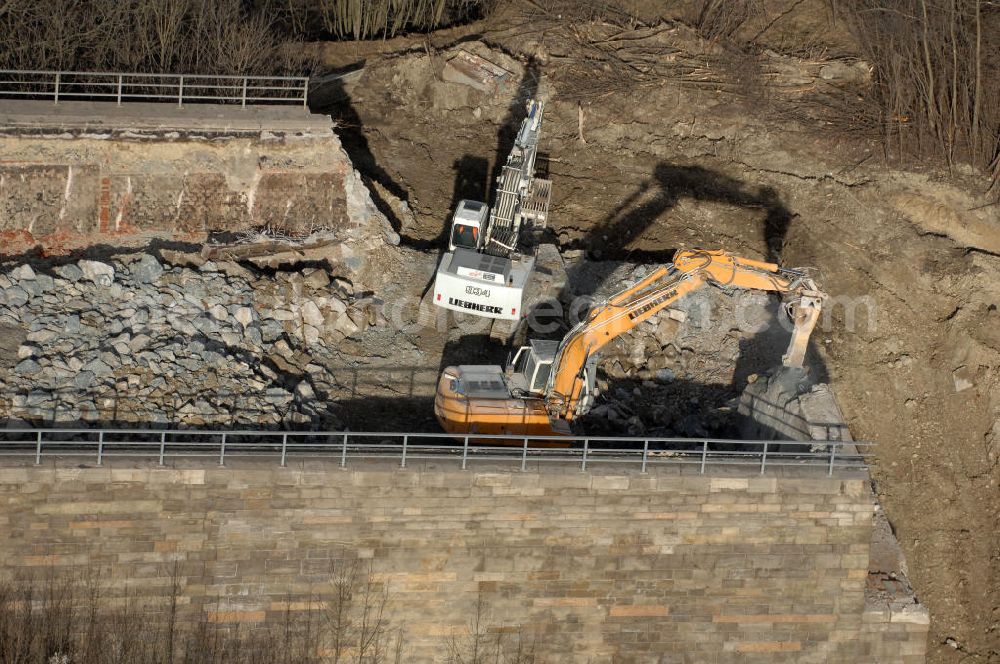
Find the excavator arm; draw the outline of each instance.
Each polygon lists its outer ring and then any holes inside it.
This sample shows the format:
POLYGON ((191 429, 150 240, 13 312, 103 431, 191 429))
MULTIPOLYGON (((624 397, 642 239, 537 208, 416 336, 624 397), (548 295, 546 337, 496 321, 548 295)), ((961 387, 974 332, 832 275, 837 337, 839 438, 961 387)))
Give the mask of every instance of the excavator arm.
POLYGON ((585 387, 584 372, 588 359, 617 337, 635 327, 694 290, 708 284, 724 289, 758 290, 776 292, 792 296, 786 307, 795 325, 792 338, 783 360, 785 366, 801 366, 810 335, 818 319, 825 296, 802 271, 781 268, 775 264, 738 257, 721 250, 685 250, 677 253, 672 264, 657 269, 635 285, 620 292, 595 309, 565 337, 557 353, 546 394, 546 409, 553 420, 571 421, 578 413, 578 405, 585 387))

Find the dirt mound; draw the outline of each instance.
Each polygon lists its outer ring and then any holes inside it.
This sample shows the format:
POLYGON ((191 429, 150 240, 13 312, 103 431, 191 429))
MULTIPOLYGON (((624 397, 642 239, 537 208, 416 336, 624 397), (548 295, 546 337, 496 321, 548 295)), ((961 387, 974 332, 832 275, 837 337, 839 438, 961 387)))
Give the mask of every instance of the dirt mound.
MULTIPOLYGON (((896 209, 923 232, 946 236, 962 246, 994 254, 1000 254, 1000 223, 994 215, 989 218, 985 215, 974 211, 960 211, 955 208, 953 203, 942 202, 930 196, 913 193, 903 193, 892 197, 891 202, 896 209)), ((960 203, 967 203, 959 198, 960 203)))

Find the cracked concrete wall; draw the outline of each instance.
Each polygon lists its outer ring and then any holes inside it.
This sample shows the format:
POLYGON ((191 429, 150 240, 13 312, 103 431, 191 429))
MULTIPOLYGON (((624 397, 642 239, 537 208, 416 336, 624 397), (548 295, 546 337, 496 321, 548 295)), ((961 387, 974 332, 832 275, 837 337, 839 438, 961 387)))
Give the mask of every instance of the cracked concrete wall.
POLYGON ((162 606, 175 561, 185 615, 200 612, 219 623, 256 623, 279 618, 286 611, 314 610, 331 595, 330 570, 336 560, 370 560, 376 584, 389 584, 388 621, 405 632, 407 662, 439 662, 451 639, 466 636, 480 595, 485 603, 489 633, 526 631, 535 635, 539 662, 838 662, 918 664, 923 662, 927 614, 868 610, 865 591, 872 534, 873 501, 867 479, 818 476, 683 476, 661 468, 646 474, 613 474, 547 465, 544 472, 461 471, 431 463, 402 470, 372 463, 345 471, 316 461, 291 467, 193 468, 26 467, 0 469, 0 529, 0 577, 31 572, 82 575, 85 570, 101 570, 109 598, 131 591, 162 606))
POLYGON ((12 253, 17 244, 57 251, 60 246, 118 242, 123 236, 146 235, 199 240, 212 231, 233 231, 266 225, 298 234, 319 228, 344 229, 369 222, 351 209, 349 199, 356 184, 353 167, 332 131, 327 134, 297 137, 231 137, 223 139, 154 137, 141 140, 120 136, 72 138, 13 135, 0 136, 0 237, 3 253, 12 253))

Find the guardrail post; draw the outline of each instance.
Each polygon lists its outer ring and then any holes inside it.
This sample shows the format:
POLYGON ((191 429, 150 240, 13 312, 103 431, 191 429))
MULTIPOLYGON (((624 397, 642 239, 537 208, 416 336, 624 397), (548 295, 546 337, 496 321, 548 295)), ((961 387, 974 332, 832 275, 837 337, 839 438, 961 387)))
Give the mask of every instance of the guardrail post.
POLYGON ((160 441, 159 463, 160 467, 164 465, 165 446, 166 432, 161 432, 160 441))
POLYGON ((766 465, 766 460, 768 448, 768 442, 764 440, 764 445, 761 459, 760 474, 764 474, 766 465))
POLYGON ((220 451, 219 465, 224 467, 225 463, 225 452, 226 446, 227 434, 223 433, 221 438, 220 451))
POLYGON ((707 439, 703 441, 702 457, 700 469, 700 473, 703 474, 705 473, 707 459, 708 443, 707 439))
POLYGON ((464 440, 462 462, 462 470, 466 470, 468 454, 469 442, 469 437, 465 436, 464 440))
POLYGON ((408 435, 403 435, 403 444, 402 449, 401 462, 400 467, 405 469, 406 465, 406 457, 408 441, 408 435))
POLYGON ((103 454, 104 434, 103 430, 99 432, 98 448, 97 457, 97 464, 98 466, 102 465, 103 454))
POLYGON ((61 72, 56 72, 55 76, 54 93, 54 103, 58 105, 60 85, 61 76, 61 72))
POLYGON ((42 431, 40 430, 36 432, 36 458, 35 465, 41 465, 42 443, 42 431))
POLYGON ((281 467, 286 467, 286 463, 287 441, 288 435, 286 432, 282 437, 282 443, 281 458, 280 463, 281 467))
POLYGON ((836 452, 836 443, 831 440, 830 445, 831 450, 828 472, 828 476, 832 476, 833 473, 834 463, 836 452))
POLYGON ((525 438, 524 441, 522 454, 521 467, 522 472, 526 471, 527 456, 528 448, 528 438, 525 438))
POLYGON ((348 434, 344 432, 342 440, 342 449, 340 465, 342 468, 346 467, 347 457, 347 450, 348 434))
POLYGON ((248 80, 245 76, 242 83, 242 94, 241 105, 244 109, 246 106, 247 94, 247 90, 248 80))
POLYGON ((303 83, 303 107, 308 107, 308 93, 309 79, 307 78, 303 83))
POLYGON ((183 97, 184 77, 183 75, 179 76, 178 95, 178 106, 181 107, 183 103, 183 97))
POLYGON ((641 473, 647 473, 647 463, 648 455, 649 441, 645 439, 644 444, 641 466, 641 473))
POLYGON ((587 460, 589 448, 589 439, 584 439, 584 445, 581 466, 581 473, 586 471, 587 460))
POLYGON ((123 79, 123 75, 119 73, 117 84, 117 105, 121 106, 122 99, 123 79))

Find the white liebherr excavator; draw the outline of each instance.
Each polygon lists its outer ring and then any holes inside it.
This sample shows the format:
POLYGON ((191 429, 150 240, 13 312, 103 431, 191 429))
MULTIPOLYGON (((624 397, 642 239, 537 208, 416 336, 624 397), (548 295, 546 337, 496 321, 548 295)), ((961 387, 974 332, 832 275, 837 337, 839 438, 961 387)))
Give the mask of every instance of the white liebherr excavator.
MULTIPOLYGON (((555 246, 541 245, 541 235, 547 223, 552 181, 535 177, 535 164, 544 109, 543 101, 531 100, 512 149, 498 179, 492 210, 484 202, 461 200, 454 213, 450 230, 448 251, 439 264, 431 292, 433 304, 447 309, 515 323, 528 314, 525 294, 539 258, 543 263, 558 262, 557 270, 561 270, 562 263, 555 246)), ((541 294, 544 288, 532 288, 541 294)))

